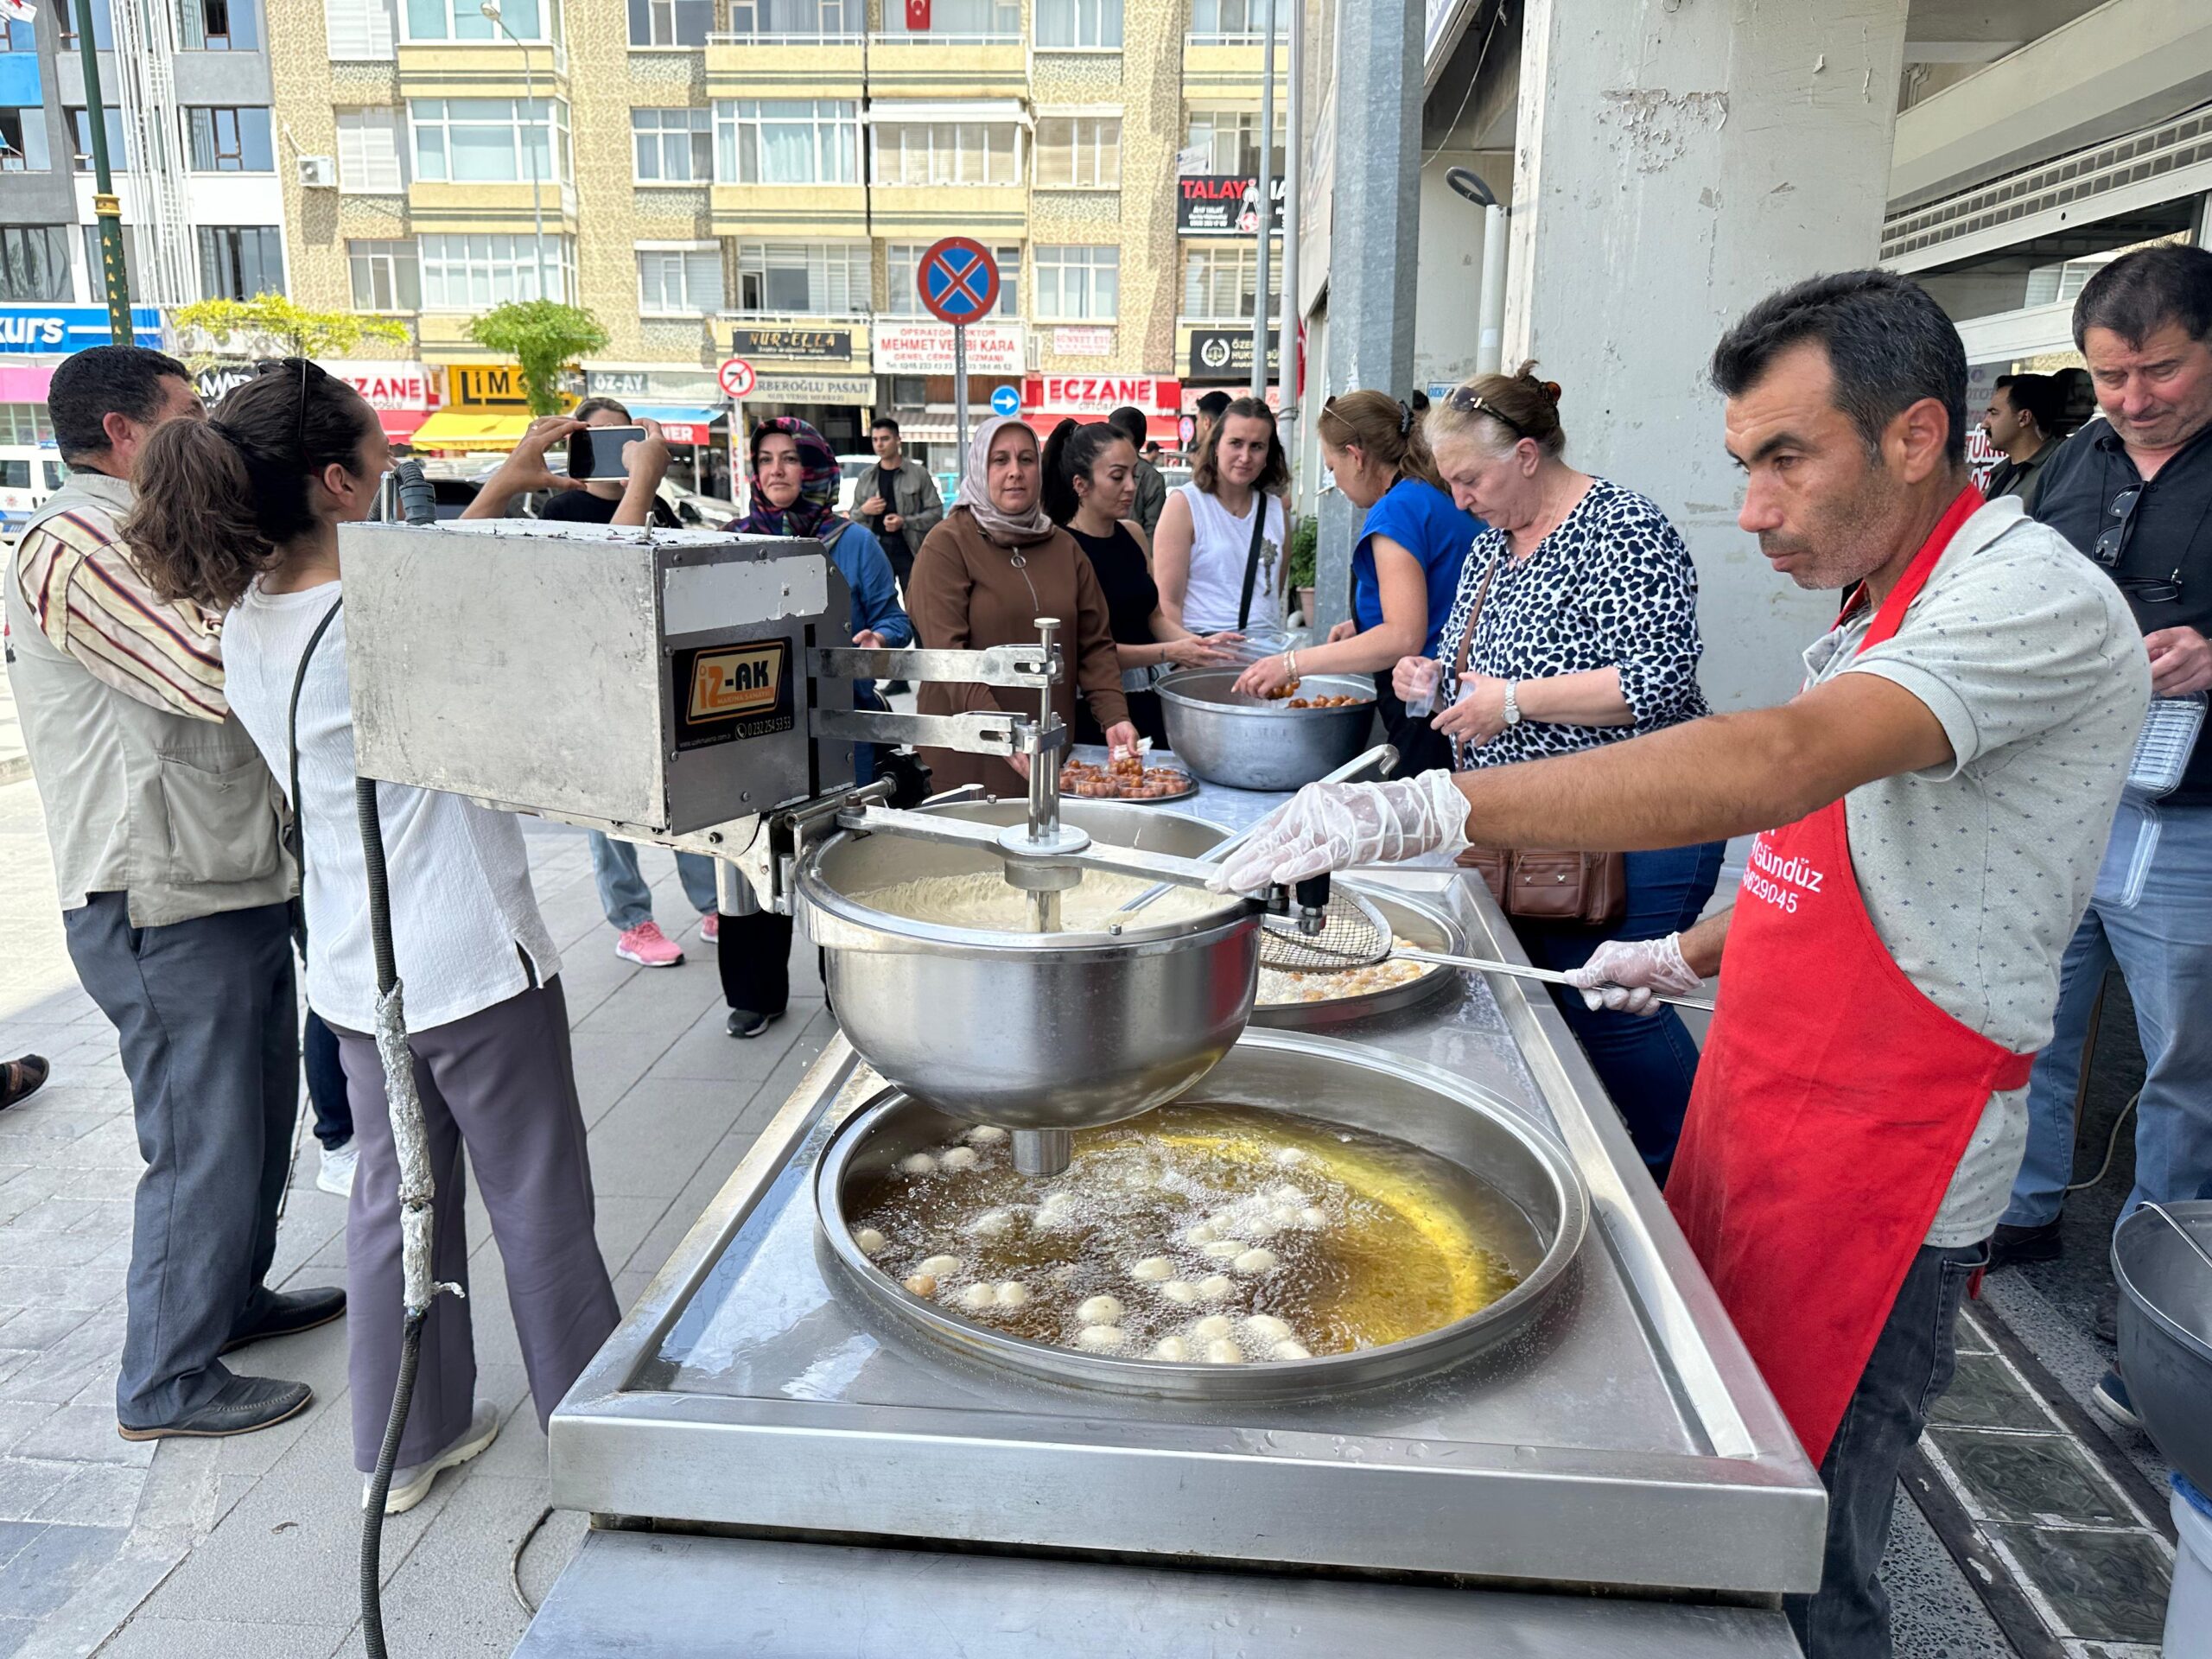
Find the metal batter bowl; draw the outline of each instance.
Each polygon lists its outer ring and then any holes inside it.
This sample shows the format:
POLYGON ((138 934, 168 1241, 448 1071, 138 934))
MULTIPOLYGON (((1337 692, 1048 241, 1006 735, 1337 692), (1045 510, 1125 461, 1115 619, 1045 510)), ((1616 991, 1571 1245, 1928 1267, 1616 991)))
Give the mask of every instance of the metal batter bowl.
POLYGON ((1301 677, 1300 696, 1353 695, 1362 700, 1356 705, 1325 709, 1290 709, 1281 702, 1238 694, 1232 690, 1241 670, 1182 670, 1162 679, 1157 686, 1170 748, 1193 774, 1207 783, 1257 791, 1294 790, 1319 779, 1359 754, 1367 747, 1376 710, 1374 682, 1364 676, 1313 675, 1301 677))
POLYGON ((2131 1397, 2152 1437, 2172 1463, 2202 1490, 2212 1491, 2212 1270, 2190 1246, 2190 1238, 2207 1254, 2212 1254, 2212 1199, 2163 1205, 2189 1238, 2150 1209, 2139 1209, 2117 1227, 2111 1248, 2111 1262, 2120 1291, 2118 1332, 2120 1364, 2131 1397))
MULTIPOLYGON (((1419 977, 1402 985, 1318 1001, 1254 1005, 1251 1024, 1276 1028, 1315 1029, 1410 1007, 1438 995, 1459 982, 1461 970, 1441 965, 1427 965, 1419 977)), ((1344 881, 1373 906, 1394 933, 1424 949, 1451 954, 1465 954, 1468 947, 1464 928, 1443 909, 1401 892, 1366 882, 1344 881)))
POLYGON ((1462 1363, 1521 1330, 1561 1287, 1588 1228, 1588 1193, 1563 1147, 1522 1113, 1447 1071, 1364 1046, 1296 1033, 1249 1031, 1187 1100, 1270 1108, 1399 1139, 1472 1172, 1522 1211, 1542 1246, 1538 1261, 1517 1263, 1522 1281, 1503 1297, 1465 1318, 1424 1335, 1386 1345, 1299 1361, 1221 1366, 1098 1355, 1022 1339, 969 1321, 909 1291, 873 1265, 851 1238, 844 1195, 883 1177, 903 1155, 944 1144, 962 1126, 946 1115, 893 1090, 853 1114, 823 1149, 813 1177, 817 1220, 844 1293, 942 1350, 1047 1382, 1186 1401, 1245 1401, 1306 1397, 1399 1381, 1462 1363))
MULTIPOLYGON (((1018 1129, 1072 1129, 1121 1121, 1175 1097, 1208 1072, 1236 1041, 1250 1013, 1257 978, 1257 911, 1235 899, 1211 916, 1145 925, 1140 911, 1121 935, 1008 932, 940 926, 880 912, 851 895, 905 880, 1001 868, 988 850, 849 831, 826 840, 802 863, 796 881, 798 912, 826 957, 826 982, 838 1021, 855 1048, 880 1073, 917 1097, 960 1118, 1018 1129)), ((1071 799, 1062 804, 1062 818, 1102 842, 1194 857, 1224 837, 1218 825, 1150 806, 1071 799)), ((1000 826, 1027 823, 1024 802, 959 803, 925 810, 1000 826)))

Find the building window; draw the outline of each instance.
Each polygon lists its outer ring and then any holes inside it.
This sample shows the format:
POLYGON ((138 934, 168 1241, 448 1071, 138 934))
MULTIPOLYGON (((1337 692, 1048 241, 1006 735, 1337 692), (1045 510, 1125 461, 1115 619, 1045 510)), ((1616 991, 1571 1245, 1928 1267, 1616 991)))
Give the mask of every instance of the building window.
POLYGON ((203 226, 197 228, 202 298, 247 301, 264 293, 282 294, 284 290, 281 229, 274 226, 203 226))
POLYGON ((51 169, 51 161, 44 107, 38 105, 0 108, 0 171, 45 172, 51 169))
POLYGON ((10 19, 0 22, 0 52, 16 52, 35 54, 37 47, 35 21, 10 19))
POLYGON ((41 226, 0 226, 0 297, 10 301, 67 301, 73 298, 66 228, 41 226))
POLYGON ((719 243, 703 243, 677 247, 640 247, 637 250, 641 314, 646 316, 709 316, 723 309, 723 264, 719 243))
POLYGON ((972 185, 1018 185, 1020 181, 1019 128, 1014 122, 880 122, 872 128, 874 180, 878 184, 918 186, 972 185))
POLYGON ((1119 248, 1108 246, 1039 246, 1034 250, 1036 267, 1035 315, 1039 321, 1108 321, 1117 318, 1119 248))
MULTIPOLYGON (((1104 48, 1119 49, 1123 44, 1123 0, 1036 0, 1034 20, 1034 44, 1039 49, 1104 48)), ((1279 0, 1279 3, 1290 4, 1293 0, 1279 0)))
POLYGON ((713 0, 628 0, 629 43, 633 48, 703 48, 713 24, 713 0))
POLYGON ((716 136, 716 181, 725 183, 764 184, 858 183, 858 105, 855 102, 832 100, 752 100, 718 101, 715 109, 716 136))
MULTIPOLYGON (((77 33, 77 13, 75 5, 72 0, 70 3, 55 5, 54 12, 59 35, 59 49, 73 52, 81 50, 81 42, 77 33)), ((110 52, 115 48, 110 0, 92 0, 94 45, 99 51, 110 52)))
POLYGON ((390 61, 393 57, 394 24, 390 0, 325 0, 328 56, 334 61, 390 61))
POLYGON ((179 13, 181 47, 188 50, 225 51, 250 51, 257 49, 260 43, 254 0, 180 0, 179 13))
POLYGON ((643 108, 632 110, 635 181, 646 183, 708 182, 713 178, 713 139, 710 112, 703 109, 643 108))
POLYGON ((835 316, 864 315, 869 312, 870 254, 867 244, 822 243, 745 243, 738 246, 737 312, 749 314, 835 316))
POLYGON ((410 240, 350 240, 346 245, 354 309, 365 312, 416 312, 421 309, 420 263, 416 244, 410 240))
POLYGON ((423 308, 427 311, 480 311, 509 301, 543 297, 566 302, 575 293, 574 239, 557 236, 545 238, 543 269, 537 266, 537 238, 530 234, 427 234, 419 238, 423 308))
POLYGON ((413 100, 409 106, 414 137, 414 176, 420 180, 457 182, 561 182, 570 178, 569 111, 566 101, 541 99, 413 100))
POLYGON ((557 34, 560 18, 558 0, 502 0, 500 10, 504 30, 482 15, 478 0, 403 0, 406 41, 504 41, 510 32, 518 41, 547 42, 557 34))
MULTIPOLYGON (((135 143, 128 143, 120 110, 111 105, 104 108, 104 125, 111 168, 119 172, 135 172, 137 168, 135 143)), ((73 134, 73 169, 86 174, 93 171, 89 113, 84 107, 67 110, 73 134)))
POLYGON ((198 172, 233 172, 267 173, 274 170, 270 111, 264 107, 192 107, 186 111, 192 170, 198 172))
MULTIPOLYGON (((1189 321, 1250 320, 1254 315, 1257 253, 1249 242, 1197 244, 1185 248, 1181 316, 1189 321)), ((1270 304, 1280 297, 1280 261, 1270 260, 1270 304)))
POLYGON ((1117 117, 1039 116, 1037 120, 1034 141, 1036 183, 1039 188, 1116 188, 1121 183, 1121 118, 1117 117))
POLYGON ((344 194, 397 194, 404 189, 397 112, 386 106, 359 109, 340 109, 336 111, 337 146, 340 189, 344 194))
MULTIPOLYGON (((1192 0, 1190 37, 1201 43, 1219 42, 1231 43, 1265 37, 1268 0, 1192 0)), ((1274 33, 1279 36, 1287 34, 1291 0, 1274 0, 1274 33)))
MULTIPOLYGON (((900 317, 919 317, 930 315, 920 302, 918 282, 918 261, 927 245, 923 243, 886 245, 887 315, 900 317)), ((993 253, 1000 272, 1000 293, 990 315, 1001 320, 1020 319, 1019 290, 1022 252, 1018 245, 994 247, 993 253)))
MULTIPOLYGON (((1019 42, 1022 32, 1019 0, 933 0, 928 30, 911 32, 915 41, 938 41, 974 43, 980 41, 1019 42)), ((892 35, 907 35, 904 4, 887 4, 884 9, 884 33, 892 35)))
MULTIPOLYGON (((1214 175, 1256 176, 1259 170, 1260 112, 1255 110, 1222 110, 1194 109, 1189 111, 1186 145, 1201 152, 1204 159, 1197 172, 1214 175)), ((1270 172, 1277 179, 1283 176, 1284 117, 1278 110, 1270 172)))
MULTIPOLYGON (((741 38, 816 41, 859 38, 866 30, 866 0, 731 0, 728 25, 731 34, 741 38)), ((887 8, 899 10, 903 17, 903 7, 887 8)))

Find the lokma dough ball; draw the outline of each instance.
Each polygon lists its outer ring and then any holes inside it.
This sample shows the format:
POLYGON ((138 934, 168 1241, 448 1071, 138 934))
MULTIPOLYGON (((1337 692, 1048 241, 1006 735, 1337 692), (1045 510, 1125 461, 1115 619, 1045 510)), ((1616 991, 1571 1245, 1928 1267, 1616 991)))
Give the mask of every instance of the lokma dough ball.
POLYGON ((1285 1147, 1277 1149, 1273 1155, 1274 1160, 1278 1166, 1287 1168, 1295 1167, 1309 1161, 1311 1154, 1300 1148, 1294 1147, 1285 1147))
POLYGON ((1217 1300, 1227 1297, 1233 1289, 1232 1282, 1226 1275, 1214 1274, 1199 1281, 1196 1287, 1199 1298, 1209 1300, 1217 1300))
POLYGON ((972 1145, 994 1145, 1006 1141, 1008 1138, 1008 1131, 998 1126, 986 1124, 975 1126, 968 1130, 963 1138, 972 1145))
POLYGON ((935 1173, 938 1167, 937 1160, 926 1153, 917 1153, 902 1159, 897 1166, 902 1173, 917 1176, 925 1176, 935 1173))
POLYGON ((1041 1211, 1055 1212, 1066 1211, 1071 1208, 1076 1201, 1073 1194, 1065 1191, 1055 1191, 1047 1194, 1040 1202, 1039 1207, 1041 1211))
POLYGON ((1189 1336, 1195 1341, 1208 1342, 1227 1337, 1231 1333, 1232 1323, 1227 1316, 1217 1314, 1201 1318, 1189 1327, 1189 1336))
POLYGON ((1230 1264, 1239 1273, 1255 1274, 1272 1270, 1277 1264, 1278 1259, 1274 1252, 1264 1248, 1255 1248, 1244 1251, 1236 1256, 1230 1264))
POLYGON ((938 1156, 940 1164, 946 1171, 963 1172, 972 1170, 977 1166, 980 1161, 979 1154, 971 1147, 961 1146, 950 1148, 938 1156))
POLYGON ((1325 1211, 1317 1206, 1307 1206, 1300 1211, 1297 1220, 1300 1226, 1306 1229, 1313 1230, 1322 1228, 1326 1224, 1328 1217, 1325 1211))
POLYGON ((998 1306, 1007 1307, 1020 1307, 1027 1305, 1031 1300, 1031 1293, 1026 1286, 1019 1281, 1010 1280, 999 1282, 995 1288, 995 1300, 998 1306))
POLYGON ((1202 1254, 1210 1258, 1218 1260, 1232 1260, 1244 1253, 1247 1248, 1241 1239, 1218 1239, 1203 1246, 1202 1254))
POLYGON ((1200 1294, 1198 1287, 1186 1281, 1177 1279, 1166 1281, 1160 1287, 1160 1293, 1167 1300, 1173 1302, 1187 1305, 1196 1301, 1200 1294))
POLYGON ((1123 1304, 1116 1298, 1109 1294, 1098 1294, 1087 1299, 1077 1308, 1077 1319, 1085 1325, 1112 1325, 1119 1321, 1124 1312, 1123 1304))
POLYGON ((917 1272, 943 1279, 957 1274, 960 1270, 962 1265, 958 1258, 947 1255, 937 1255, 925 1259, 918 1265, 917 1272))
POLYGON ((905 1288, 916 1296, 926 1299, 934 1297, 938 1294, 938 1283, 936 1278, 928 1274, 918 1272, 906 1278, 903 1282, 905 1288))
POLYGON ((1206 1363, 1215 1364, 1234 1364, 1243 1363, 1243 1353, 1234 1342, 1224 1338, 1209 1343, 1203 1352, 1206 1363))
POLYGON ((995 1300, 995 1290, 993 1286, 979 1282, 967 1286, 960 1292, 959 1300, 962 1307, 972 1310, 978 1310, 992 1306, 995 1300))
POLYGON ((1210 1222, 1202 1222, 1189 1229, 1184 1235, 1185 1242, 1193 1246, 1201 1248, 1216 1241, 1219 1235, 1210 1222))
POLYGON ((1175 1268, 1171 1259, 1165 1256, 1155 1256, 1141 1260, 1130 1270, 1133 1277, 1141 1281, 1159 1282, 1172 1279, 1175 1268))
POLYGON ((1161 1339, 1152 1350, 1150 1357, 1160 1360, 1175 1362, 1187 1362, 1191 1357, 1190 1345, 1184 1337, 1171 1335, 1161 1339))
POLYGON ((853 1235, 854 1242, 864 1255, 873 1257, 883 1251, 887 1242, 884 1235, 878 1230, 869 1227, 862 1227, 853 1235))
POLYGON ((1257 1343, 1272 1343, 1289 1338, 1293 1333, 1290 1326, 1279 1318, 1263 1313, 1256 1313, 1246 1317, 1241 1323, 1241 1331, 1245 1337, 1257 1343))
POLYGON ((1294 1338, 1286 1338, 1272 1344, 1269 1351, 1272 1358, 1281 1361, 1294 1361, 1312 1358, 1311 1351, 1294 1338))
POLYGON ((1109 1325, 1090 1325, 1083 1328, 1077 1336, 1077 1345, 1085 1351, 1096 1352, 1115 1352, 1122 1349, 1125 1342, 1124 1333, 1119 1327, 1109 1325))
POLYGON ((983 1211, 967 1224, 964 1230, 975 1236, 988 1239, 1001 1237, 1012 1230, 1014 1219, 1013 1213, 1004 1208, 983 1211))

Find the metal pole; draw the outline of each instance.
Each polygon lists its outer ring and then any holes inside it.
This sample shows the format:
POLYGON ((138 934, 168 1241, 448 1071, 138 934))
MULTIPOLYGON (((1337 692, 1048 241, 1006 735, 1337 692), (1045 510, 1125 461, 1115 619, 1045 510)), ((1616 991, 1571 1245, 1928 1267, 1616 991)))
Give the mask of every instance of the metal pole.
MULTIPOLYGON (((959 448, 959 467, 962 482, 965 484, 969 442, 968 371, 965 345, 965 324, 954 324, 953 328, 954 378, 954 398, 959 448)), ((983 487, 979 480, 978 489, 983 487)))
POLYGON ((740 452, 742 441, 742 401, 733 398, 730 402, 729 428, 728 439, 730 498, 734 509, 741 515, 747 510, 740 495, 740 452))
MULTIPOLYGON (((1299 244, 1300 232, 1302 79, 1305 21, 1305 0, 1286 0, 1290 7, 1284 178, 1286 208, 1281 260, 1281 302, 1278 340, 1278 423, 1287 429, 1300 416, 1297 344, 1302 313, 1299 295, 1299 244)), ((1298 452, 1293 429, 1285 430, 1283 442, 1295 465, 1298 452)))
POLYGON ((92 0, 75 0, 80 63, 95 176, 94 209, 99 232, 102 274, 110 315, 112 343, 119 346, 135 344, 129 293, 128 273, 122 235, 119 200, 113 191, 92 0))
POLYGON ((1273 181, 1272 155, 1274 99, 1274 25, 1276 0, 1266 0, 1260 156, 1257 187, 1256 268, 1252 365, 1249 391, 1252 397, 1264 399, 1267 384, 1266 350, 1270 330, 1268 302, 1270 251, 1274 217, 1271 197, 1273 181))
MULTIPOLYGON (((527 144, 530 162, 537 274, 535 287, 537 298, 547 299, 542 207, 541 172, 537 161, 535 141, 527 144)), ((535 106, 534 74, 529 48, 505 22, 502 11, 497 3, 480 5, 480 11, 522 52, 525 79, 525 103, 535 106)), ((552 149, 550 105, 543 121, 544 138, 550 158, 552 149)), ((570 303, 575 297, 564 295, 570 303)))
POLYGON ((1477 375, 1502 372, 1502 338, 1506 281, 1507 223, 1504 211, 1494 203, 1484 209, 1484 238, 1478 308, 1478 338, 1474 365, 1477 375))

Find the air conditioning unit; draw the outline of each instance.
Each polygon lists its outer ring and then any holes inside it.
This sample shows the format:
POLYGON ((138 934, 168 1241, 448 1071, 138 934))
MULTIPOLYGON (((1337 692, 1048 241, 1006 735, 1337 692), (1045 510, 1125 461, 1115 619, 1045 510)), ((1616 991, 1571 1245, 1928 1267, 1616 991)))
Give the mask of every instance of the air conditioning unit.
POLYGON ((301 156, 296 159, 300 186, 310 188, 334 188, 339 185, 338 165, 335 157, 321 156, 301 156))

